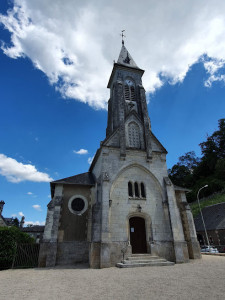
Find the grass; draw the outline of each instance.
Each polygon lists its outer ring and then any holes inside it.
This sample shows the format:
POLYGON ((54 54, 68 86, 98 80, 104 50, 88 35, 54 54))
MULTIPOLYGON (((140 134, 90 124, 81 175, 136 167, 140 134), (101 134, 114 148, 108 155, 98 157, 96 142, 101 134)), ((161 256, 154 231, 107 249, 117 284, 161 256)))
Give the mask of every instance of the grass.
MULTIPOLYGON (((222 193, 211 196, 207 198, 204 198, 200 200, 200 206, 202 210, 205 207, 219 203, 224 202, 225 202, 225 191, 222 192, 222 193)), ((200 211, 199 210, 198 202, 197 201, 195 202, 190 203, 190 205, 192 212, 194 218, 198 215, 200 211)))

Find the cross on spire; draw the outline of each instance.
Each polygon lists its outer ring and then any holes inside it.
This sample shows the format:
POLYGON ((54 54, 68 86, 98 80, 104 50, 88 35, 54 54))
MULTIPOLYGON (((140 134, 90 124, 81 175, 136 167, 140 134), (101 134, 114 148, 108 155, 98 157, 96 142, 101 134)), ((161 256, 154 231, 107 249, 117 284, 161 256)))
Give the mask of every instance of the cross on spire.
POLYGON ((122 45, 124 45, 124 38, 127 36, 124 35, 124 31, 126 30, 121 30, 122 34, 121 32, 122 41, 122 45))

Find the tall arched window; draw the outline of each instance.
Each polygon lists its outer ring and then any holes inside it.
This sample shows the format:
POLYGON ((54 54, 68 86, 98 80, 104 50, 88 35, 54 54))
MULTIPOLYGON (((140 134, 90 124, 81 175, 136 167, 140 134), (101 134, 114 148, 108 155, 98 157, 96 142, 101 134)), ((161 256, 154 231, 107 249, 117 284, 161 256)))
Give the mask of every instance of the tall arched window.
POLYGON ((145 187, 143 182, 141 182, 141 196, 142 198, 146 198, 145 187))
POLYGON ((129 197, 133 197, 133 187, 132 182, 128 182, 128 193, 129 197))
POLYGON ((129 79, 126 79, 124 83, 124 90, 125 100, 130 101, 134 101, 136 100, 135 95, 135 86, 133 81, 129 79))
POLYGON ((140 149, 140 132, 139 127, 135 122, 131 122, 128 126, 128 133, 129 143, 129 147, 136 148, 140 149))
POLYGON ((139 188, 138 184, 136 181, 134 185, 135 191, 135 195, 136 197, 140 197, 139 188))

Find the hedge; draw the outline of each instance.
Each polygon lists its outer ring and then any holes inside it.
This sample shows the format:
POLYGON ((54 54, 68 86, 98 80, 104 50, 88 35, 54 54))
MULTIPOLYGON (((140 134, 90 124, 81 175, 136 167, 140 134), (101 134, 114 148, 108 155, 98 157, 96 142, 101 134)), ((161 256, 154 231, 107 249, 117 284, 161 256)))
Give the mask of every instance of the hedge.
POLYGON ((33 243, 34 243, 34 239, 27 234, 22 232, 16 227, 12 226, 13 227, 0 227, 0 270, 10 268, 12 265, 16 250, 16 244, 33 243))

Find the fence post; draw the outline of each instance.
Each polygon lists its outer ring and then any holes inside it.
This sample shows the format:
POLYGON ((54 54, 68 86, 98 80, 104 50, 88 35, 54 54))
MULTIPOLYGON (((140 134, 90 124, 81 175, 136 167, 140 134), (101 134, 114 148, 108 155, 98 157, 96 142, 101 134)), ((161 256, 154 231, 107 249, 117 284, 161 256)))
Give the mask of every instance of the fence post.
POLYGON ((16 244, 15 251, 12 264, 11 268, 13 269, 14 267, 15 260, 17 253, 17 243, 14 244, 16 244))

